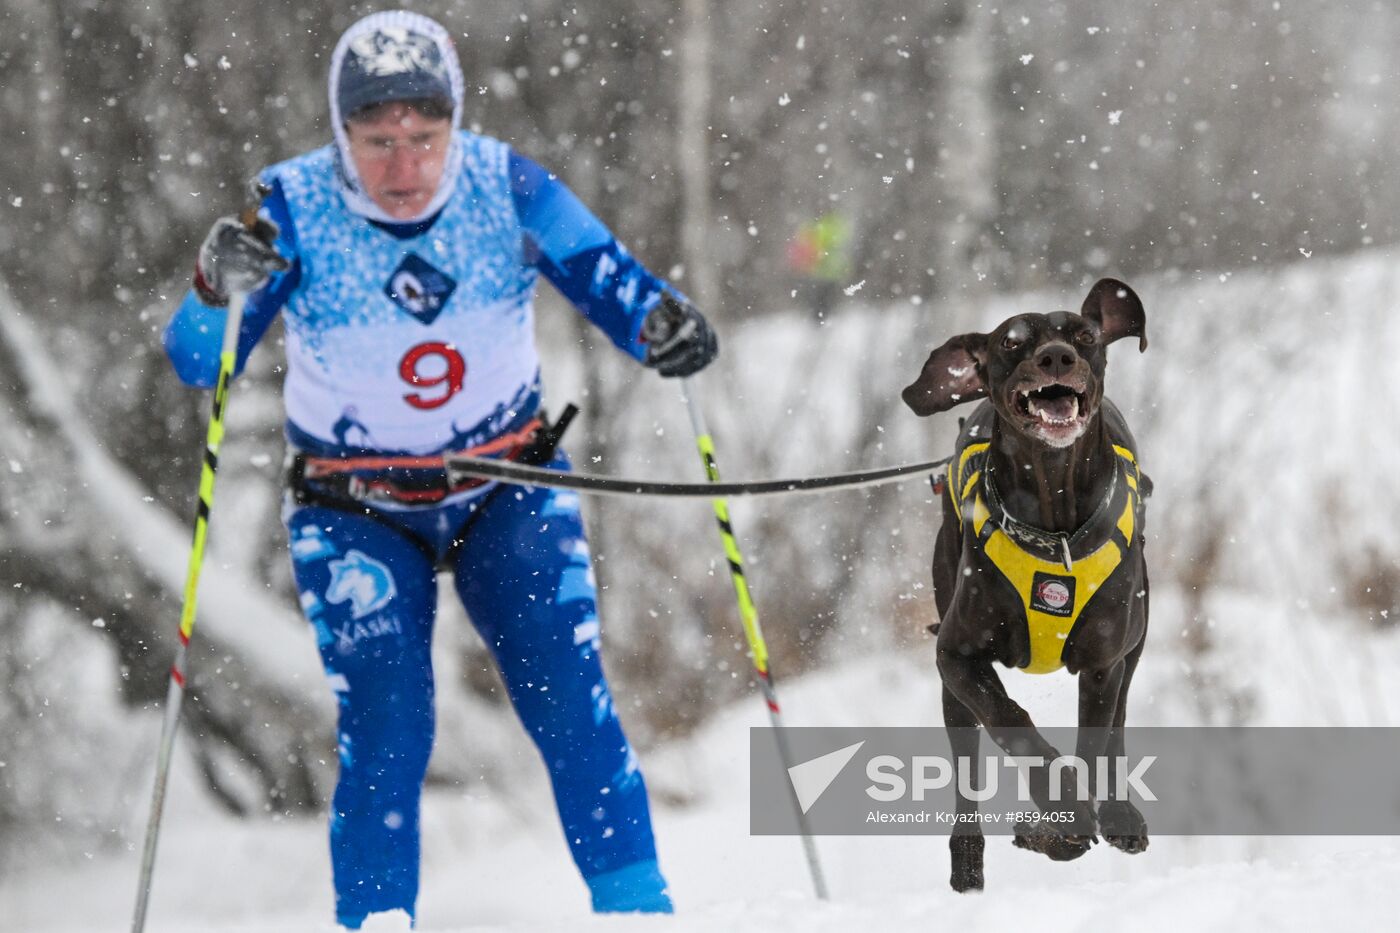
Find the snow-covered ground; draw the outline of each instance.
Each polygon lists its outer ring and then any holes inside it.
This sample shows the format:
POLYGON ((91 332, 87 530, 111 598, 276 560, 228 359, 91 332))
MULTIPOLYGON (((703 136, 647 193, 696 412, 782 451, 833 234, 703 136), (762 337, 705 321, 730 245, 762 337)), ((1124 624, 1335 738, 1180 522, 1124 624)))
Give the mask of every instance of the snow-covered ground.
MULTIPOLYGON (((819 846, 833 896, 828 904, 814 901, 797 839, 748 836, 747 727, 767 724, 757 697, 723 712, 692 738, 646 754, 662 859, 680 912, 672 918, 593 917, 554 820, 542 772, 523 736, 517 741, 522 778, 509 796, 439 788, 427 795, 424 817, 424 866, 420 930, 640 931, 917 929, 1002 930, 1024 925, 1050 931, 1129 926, 1135 930, 1314 930, 1330 925, 1364 930, 1390 927, 1393 880, 1400 872, 1400 844, 1394 838, 1155 838, 1147 853, 1132 858, 1101 845, 1080 861, 1061 865, 1013 848, 1006 837, 988 837, 986 892, 957 896, 947 886, 946 837, 822 837, 819 846)), ((1400 717, 1400 680, 1366 673, 1400 669, 1400 632, 1374 635, 1358 650, 1361 620, 1336 619, 1226 593, 1204 606, 1215 643, 1207 670, 1192 663, 1185 602, 1169 589, 1154 595, 1154 629, 1134 690, 1131 720, 1141 725, 1199 722, 1220 704, 1203 702, 1202 692, 1226 689, 1249 721, 1262 724, 1388 724, 1400 717), (1260 637, 1285 628, 1292 637, 1260 637)), ((328 857, 322 821, 237 821, 212 810, 185 767, 171 793, 148 930, 176 933, 332 931, 328 857)), ((779 685, 790 725, 925 725, 939 722, 938 688, 929 646, 895 655, 876 655, 779 685)), ((139 857, 135 849, 58 868, 37 866, 0 880, 0 930, 35 932, 120 930, 128 924, 139 857)), ((1073 722, 1073 684, 1066 676, 1035 677, 1007 672, 1008 689, 1045 725, 1073 722)), ((442 735, 438 744, 469 745, 463 736, 442 735)), ((130 817, 137 830, 145 807, 130 817)))
MULTIPOLYGON (((1400 265, 1393 250, 1208 281, 1147 281, 1152 349, 1145 355, 1114 349, 1109 392, 1130 415, 1156 488, 1147 532, 1154 575, 1152 635, 1130 701, 1131 724, 1389 726, 1400 719, 1400 628, 1390 622, 1400 590, 1394 570, 1397 442, 1391 430, 1400 369, 1373 365, 1373 347, 1399 339, 1400 265)), ((613 930, 923 929, 1000 930, 1014 924, 1054 930, 1129 924, 1135 929, 1389 928, 1390 879, 1400 874, 1396 839, 1155 838, 1147 854, 1131 858, 1104 846, 1065 866, 988 839, 986 893, 959 897, 948 890, 946 838, 830 837, 819 840, 833 901, 815 903, 797 839, 748 836, 747 728, 767 721, 754 695, 711 718, 698 734, 642 755, 655 805, 660 854, 680 912, 673 918, 594 918, 567 855, 536 755, 503 707, 443 703, 436 754, 454 776, 490 770, 495 779, 432 788, 425 803, 421 930, 613 930)), ((934 340, 1020 312, 1069 305, 1066 296, 1002 296, 960 315, 932 309, 854 309, 820 330, 795 317, 753 322, 720 367, 730 391, 706 396, 732 478, 804 474, 936 456, 954 420, 911 420, 894 401, 934 340), (762 364, 775 345, 812 364, 776 380, 762 364), (882 438, 873 450, 852 448, 849 438, 872 416, 882 438), (744 435, 784 441, 744 445, 744 435), (865 395, 890 404, 863 410, 865 395), (848 389, 881 380, 863 396, 848 389)), ((11 651, 32 659, 46 736, 64 756, 43 758, 42 782, 74 782, 61 813, 89 837, 128 840, 126 852, 108 846, 55 861, 47 850, 0 876, 0 932, 121 930, 129 924, 146 806, 158 714, 119 707, 115 663, 105 638, 30 621, 12 635, 11 651), (29 646, 30 638, 62 639, 62 649, 29 646)), ((939 723, 938 690, 929 644, 914 637, 928 614, 929 493, 909 487, 867 538, 839 539, 827 527, 837 509, 809 498, 790 504, 735 503, 743 528, 779 528, 751 545, 760 609, 808 581, 779 571, 784 536, 810 546, 797 554, 803 573, 821 573, 831 554, 857 549, 860 570, 833 611, 841 626, 821 652, 822 669, 804 679, 782 678, 793 657, 774 659, 789 725, 930 725, 939 723)), ((213 807, 187 757, 177 756, 148 929, 186 933, 330 930, 331 893, 324 820, 234 820, 213 807)), ((290 681, 319 682, 306 630, 229 566, 217 545, 205 589, 208 631, 243 645, 290 681), (275 641, 239 620, 275 625, 275 641)), ((607 422, 618 433, 619 461, 589 466, 599 472, 657 477, 694 475, 690 445, 656 440, 687 436, 680 405, 631 398, 629 408, 658 415, 607 422)), ((179 577, 184 546, 137 507, 141 491, 123 484, 104 516, 171 563, 152 572, 179 577)), ((1007 687, 1043 725, 1073 723, 1073 686, 1067 678, 1010 674, 1007 687)), ((609 619, 644 618, 658 594, 620 584, 610 590, 609 619)), ((87 468, 103 477, 119 475, 98 449, 75 436, 87 468)), ((579 397, 577 359, 559 366, 560 397, 579 397)), ((699 503, 678 518, 674 527, 708 527, 705 504, 699 503)), ((456 669, 451 639, 439 637, 444 683, 456 669)), ((645 696, 620 696, 624 711, 667 699, 648 688, 645 696)), ((26 764, 12 747, 0 746, 0 768, 26 764)), ((722 576, 713 588, 732 607, 722 576)), ((773 612, 769 638, 783 633, 773 612)), ((746 676, 718 666, 712 676, 746 676)))

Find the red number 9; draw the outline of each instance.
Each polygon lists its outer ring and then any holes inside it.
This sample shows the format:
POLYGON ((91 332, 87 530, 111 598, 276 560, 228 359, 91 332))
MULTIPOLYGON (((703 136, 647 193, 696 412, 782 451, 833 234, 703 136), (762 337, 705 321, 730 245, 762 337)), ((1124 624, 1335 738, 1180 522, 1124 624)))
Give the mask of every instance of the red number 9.
POLYGON ((433 409, 445 404, 462 389, 466 372, 466 364, 462 356, 453 345, 440 342, 426 342, 413 347, 404 355, 399 364, 399 372, 402 379, 411 385, 421 387, 446 386, 441 394, 428 396, 415 392, 406 393, 403 397, 408 404, 420 410, 433 409), (423 363, 428 358, 440 359, 441 363, 423 363))

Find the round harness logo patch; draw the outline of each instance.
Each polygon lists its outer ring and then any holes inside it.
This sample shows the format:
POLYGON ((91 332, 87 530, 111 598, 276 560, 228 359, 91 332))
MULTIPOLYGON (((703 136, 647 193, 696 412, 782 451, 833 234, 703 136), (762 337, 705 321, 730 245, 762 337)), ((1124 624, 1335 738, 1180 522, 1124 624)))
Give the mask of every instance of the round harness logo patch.
POLYGON ((1040 585, 1038 593, 1040 599, 1053 608, 1062 608, 1069 602, 1070 594, 1068 589, 1061 581, 1045 581, 1040 585))
POLYGON ((1058 576, 1037 571, 1032 581, 1030 592, 1030 608, 1051 615, 1066 617, 1073 615, 1075 595, 1075 578, 1058 576))

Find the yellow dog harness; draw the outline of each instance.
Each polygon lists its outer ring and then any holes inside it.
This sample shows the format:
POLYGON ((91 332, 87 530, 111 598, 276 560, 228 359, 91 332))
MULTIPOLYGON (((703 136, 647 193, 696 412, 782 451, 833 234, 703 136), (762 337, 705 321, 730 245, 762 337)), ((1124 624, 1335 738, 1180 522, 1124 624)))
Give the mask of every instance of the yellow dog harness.
POLYGON ((1063 647, 1083 609, 1129 553, 1137 530, 1140 474, 1134 453, 1125 447, 1114 444, 1120 465, 1109 491, 1093 516, 1073 534, 1052 533, 1020 523, 1006 513, 988 476, 987 464, 989 442, 970 443, 947 469, 947 491, 957 511, 960 527, 969 523, 988 558, 1016 590, 1023 604, 1031 649, 1029 662, 1022 668, 1030 673, 1049 673, 1061 668, 1063 647), (1078 558, 1071 557, 1072 550, 1090 536, 1103 537, 1102 543, 1078 558), (1119 495, 1117 487, 1121 476, 1127 488, 1116 521, 1109 523, 1109 510, 1119 495))

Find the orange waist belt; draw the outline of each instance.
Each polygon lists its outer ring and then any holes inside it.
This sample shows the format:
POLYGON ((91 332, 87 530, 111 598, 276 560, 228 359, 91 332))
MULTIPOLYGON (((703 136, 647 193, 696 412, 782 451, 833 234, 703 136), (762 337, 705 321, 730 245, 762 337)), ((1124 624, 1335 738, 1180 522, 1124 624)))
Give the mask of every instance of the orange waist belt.
MULTIPOLYGON (((329 492, 342 494, 359 501, 385 500, 407 504, 424 504, 438 502, 451 495, 484 485, 491 480, 480 478, 464 478, 455 483, 449 481, 444 459, 446 453, 420 456, 310 457, 299 454, 293 468, 293 477, 315 482, 329 492), (414 471, 416 476, 397 479, 392 475, 397 471, 414 471), (388 474, 367 477, 363 473, 388 474)), ((455 453, 515 461, 520 459, 535 440, 542 425, 540 418, 534 418, 520 429, 500 436, 488 442, 455 453)))

